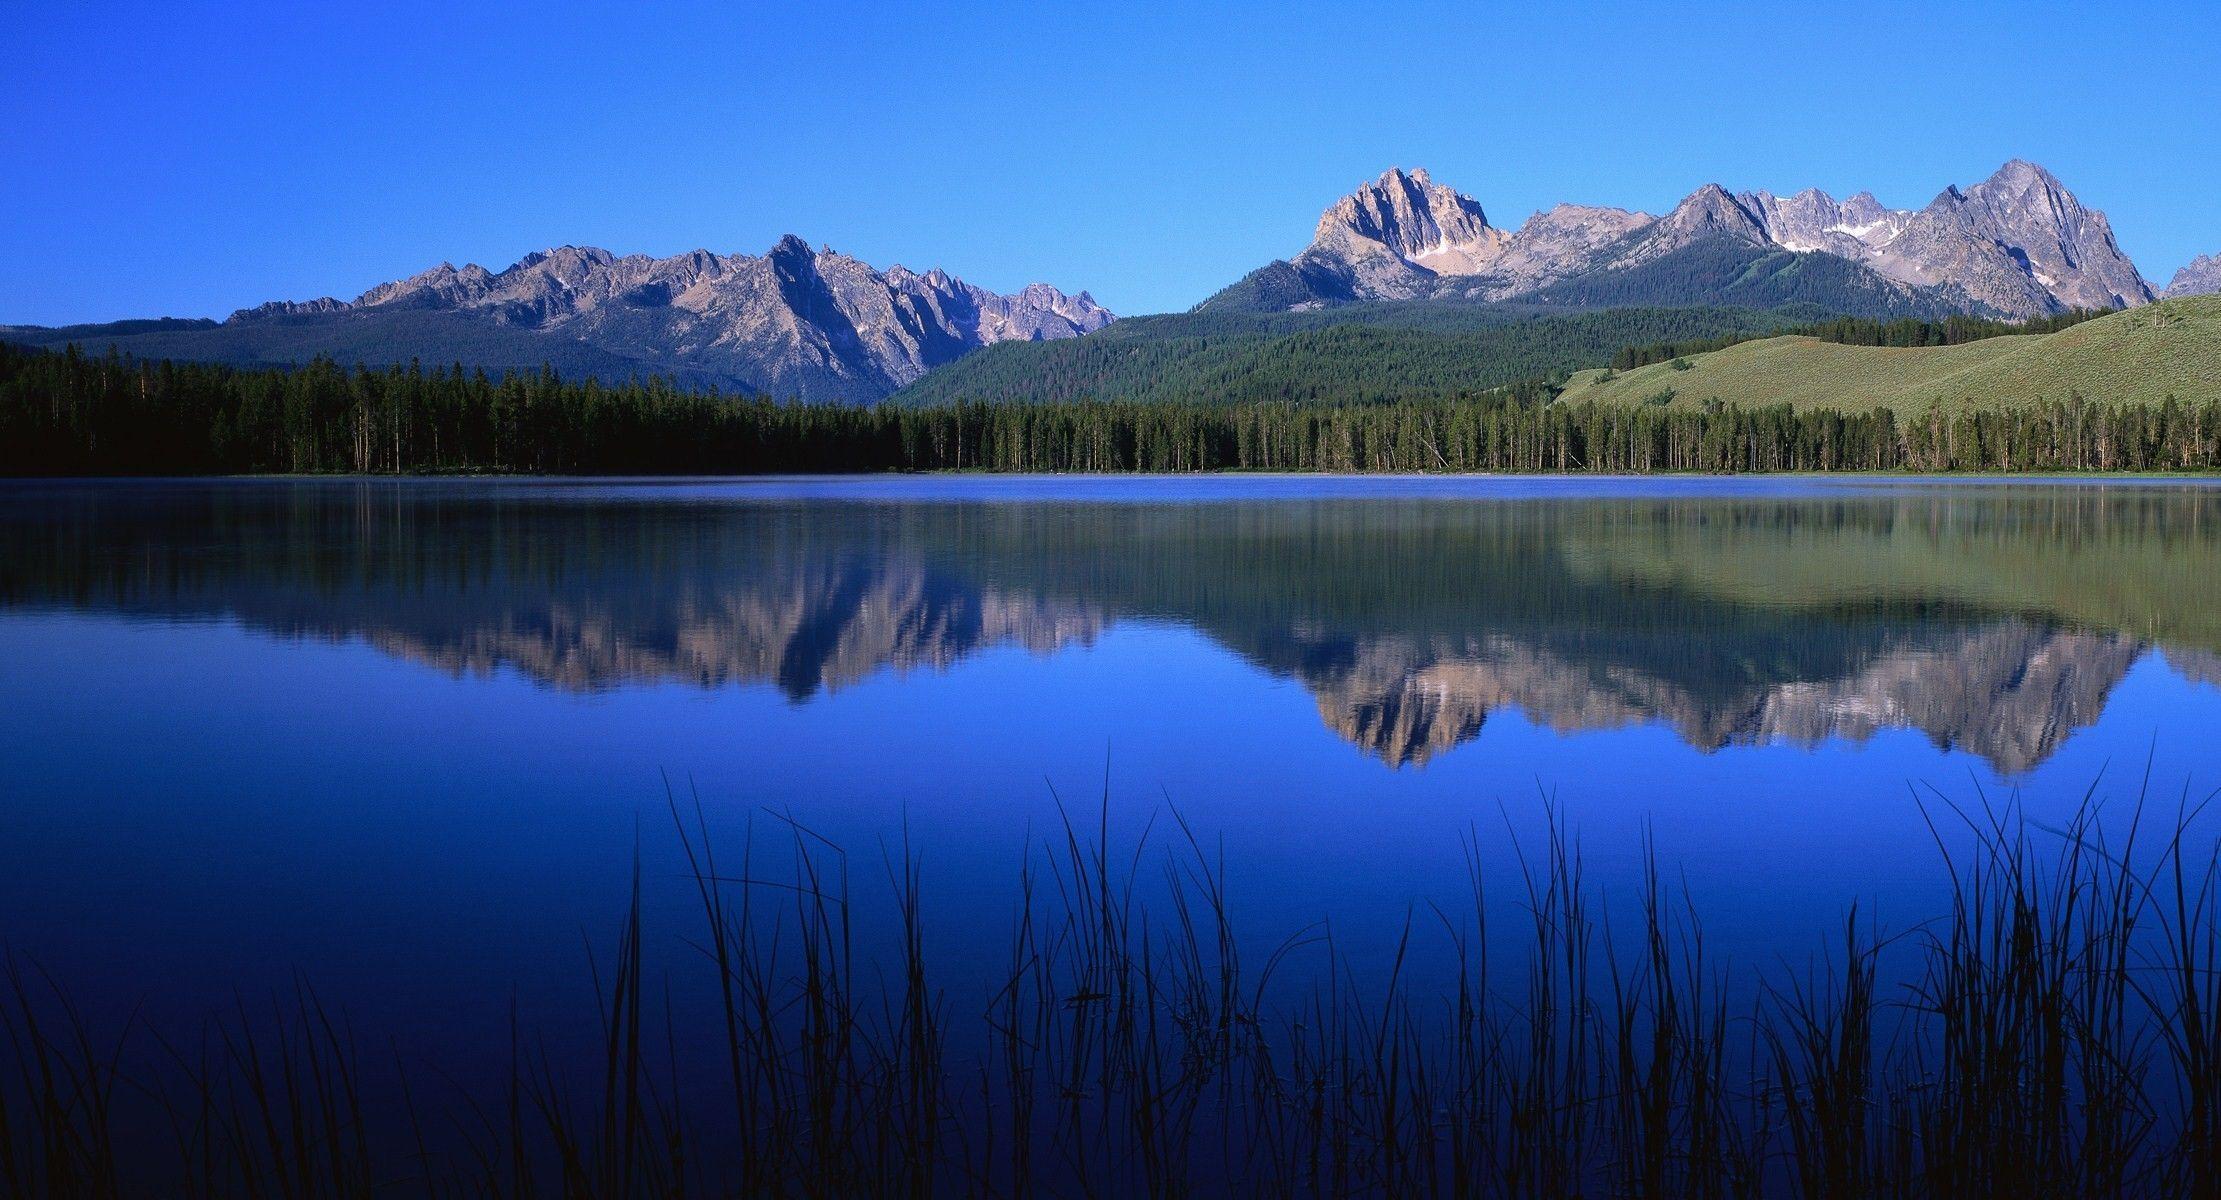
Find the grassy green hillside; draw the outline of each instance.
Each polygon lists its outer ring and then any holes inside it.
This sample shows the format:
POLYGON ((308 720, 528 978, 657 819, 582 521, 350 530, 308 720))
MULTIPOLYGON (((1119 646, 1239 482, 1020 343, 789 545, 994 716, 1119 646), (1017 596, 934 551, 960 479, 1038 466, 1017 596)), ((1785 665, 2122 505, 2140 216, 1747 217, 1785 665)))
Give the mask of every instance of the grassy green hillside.
POLYGON ((1779 308, 1642 308, 1546 315, 1519 308, 1426 303, 1353 305, 1322 311, 1270 315, 1210 312, 1127 319, 1081 339, 995 345, 937 370, 892 397, 892 403, 927 406, 958 401, 1045 402, 1103 401, 1225 403, 1272 401, 1342 402, 1455 396, 1603 362, 1627 345, 1777 331, 1814 320, 1824 311, 1804 305, 1779 308))
POLYGON ((1688 407, 1716 399, 1741 406, 1780 405, 1858 410, 1884 405, 1901 412, 1987 408, 2069 398, 2072 393, 2102 403, 2159 403, 2171 395, 2187 403, 2221 399, 2221 296, 2181 298, 2122 312, 2041 336, 2008 336, 1942 347, 1893 348, 1840 345, 1800 336, 1766 339, 1623 372, 1588 370, 1574 375, 1561 400, 1688 407))

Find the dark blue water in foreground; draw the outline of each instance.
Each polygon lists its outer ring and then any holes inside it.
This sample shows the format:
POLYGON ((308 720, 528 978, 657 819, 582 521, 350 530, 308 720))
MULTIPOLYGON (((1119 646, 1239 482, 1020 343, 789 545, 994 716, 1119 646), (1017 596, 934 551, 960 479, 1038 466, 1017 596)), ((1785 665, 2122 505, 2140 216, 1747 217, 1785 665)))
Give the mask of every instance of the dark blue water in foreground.
POLYGON ((1847 481, 953 478, 892 480, 98 483, 0 486, 0 938, 103 1008, 174 1020, 306 979, 345 1004, 359 1032, 445 1053, 506 1038, 507 1009, 591 1004, 585 949, 614 937, 638 845, 658 971, 687 971, 694 898, 669 828, 664 780, 698 795, 721 842, 781 836, 780 812, 848 850, 857 891, 884 891, 883 853, 906 836, 923 863, 941 981, 954 994, 999 954, 1019 863, 1058 829, 1058 800, 1092 824, 1107 787, 1114 838, 1163 844, 1172 807, 1225 854, 1237 918, 1265 943, 1324 917, 1359 964, 1383 962, 1415 904, 1463 897, 1465 839, 1509 894, 1516 836, 1533 844, 1549 805, 1580 835, 1591 883, 1609 891, 1633 882, 1645 831, 1704 917, 1716 952, 1741 962, 1804 961, 1854 902, 1888 928, 1935 916, 1942 879, 1922 803, 2020 800, 2039 819, 2067 812, 2091 789, 2124 809, 2144 786, 2168 806, 2221 780, 2221 489, 2193 485, 1847 481))

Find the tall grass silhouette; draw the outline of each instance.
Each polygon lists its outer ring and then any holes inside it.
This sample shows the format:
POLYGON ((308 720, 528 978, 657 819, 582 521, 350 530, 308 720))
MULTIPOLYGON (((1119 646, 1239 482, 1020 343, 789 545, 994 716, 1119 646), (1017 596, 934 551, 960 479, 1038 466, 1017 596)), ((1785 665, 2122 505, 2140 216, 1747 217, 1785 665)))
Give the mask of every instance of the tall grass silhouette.
POLYGON ((1170 807, 1126 845, 1111 836, 1109 801, 1063 822, 1017 869, 1010 917, 993 979, 947 978, 936 965, 931 884, 906 831, 866 861, 783 813, 750 819, 737 847, 715 840, 698 797, 668 805, 701 920, 690 930, 649 930, 638 867, 613 939, 585 955, 597 1029, 594 1062, 564 1061, 512 1015, 507 1080, 485 1088, 359 1046, 340 1011, 304 981, 280 1002, 244 1002, 186 1038, 138 1022, 96 1031, 61 983, 18 957, 7 964, 0 1113, 0 1188, 18 1196, 1145 1196, 2087 1197, 2221 1196, 2221 864, 2194 797, 2106 814, 2092 792, 2065 824, 2036 824, 2014 802, 1920 797, 1948 881, 1949 909, 1920 925, 1885 931, 1856 909, 1798 965, 1741 970, 1710 951, 1699 914, 1648 843, 1633 895, 1608 897, 1585 878, 1579 840, 1554 810, 1507 879, 1488 877, 1478 830, 1465 843, 1467 893, 1455 904, 1415 903, 1384 969, 1360 968, 1325 922, 1261 941, 1236 929, 1225 850, 1170 807), (672 962, 714 997, 709 1020, 681 1020, 645 951, 652 937, 685 940, 672 962), (892 938, 863 936, 865 905, 892 938), (1448 954, 1413 954, 1421 939, 1440 939, 1448 954))

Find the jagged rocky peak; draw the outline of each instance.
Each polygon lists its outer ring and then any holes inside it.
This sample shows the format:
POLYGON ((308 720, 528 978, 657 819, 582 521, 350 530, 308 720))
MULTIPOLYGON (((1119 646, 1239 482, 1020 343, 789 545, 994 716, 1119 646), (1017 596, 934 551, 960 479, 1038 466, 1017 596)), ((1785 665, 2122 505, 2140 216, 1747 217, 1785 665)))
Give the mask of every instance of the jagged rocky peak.
MULTIPOLYGON (((1888 279, 1921 287, 1947 285, 1980 306, 2010 317, 2028 317, 2070 308, 2119 308, 2149 302, 2153 293, 2117 245, 2104 214, 2084 207, 2048 169, 2014 158, 1980 183, 1964 190, 1951 184, 1922 210, 1890 210, 1867 191, 1840 202, 1824 191, 1811 188, 1783 198, 1761 190, 1736 199, 1757 220, 1767 242, 1790 250, 1824 252, 1859 262, 1888 279)), ((1717 197, 1700 194, 1705 211, 1723 213, 1717 197)))
POLYGON ((493 274, 479 264, 467 263, 461 269, 444 260, 438 266, 402 280, 379 285, 366 291, 353 302, 353 307, 361 308, 401 302, 426 302, 444 304, 465 304, 484 295, 494 279, 493 274))
POLYGON ((1720 183, 1706 183, 1695 190, 1662 219, 1679 224, 1703 224, 1738 230, 1753 230, 1757 228, 1756 218, 1720 183))
POLYGON ((2104 213, 2085 208, 2047 169, 2016 157, 1986 180, 1967 190, 1960 202, 1969 212, 1972 226, 2011 251, 2023 268, 2062 306, 2076 308, 2116 308, 2149 302, 2154 294, 2119 247, 2104 213))
POLYGON ((1037 282, 1026 285, 1012 298, 1021 304, 1064 316, 1083 326, 1085 331, 1091 331, 1109 323, 1113 316, 1085 290, 1069 295, 1049 284, 1037 282))
POLYGON ((238 322, 286 316, 317 315, 344 311, 349 307, 348 303, 329 296, 306 301, 270 301, 254 307, 236 310, 228 320, 238 322))
POLYGON ((1869 192, 1862 191, 1840 203, 1824 190, 1809 188, 1788 197, 1778 197, 1762 190, 1738 198, 1762 224, 1767 238, 1784 248, 1800 252, 1819 251, 1864 261, 1900 233, 1912 214, 1887 209, 1869 192))
POLYGON ((1468 274, 1477 271, 1501 253, 1510 236, 1490 225, 1480 204, 1468 196, 1433 182, 1424 168, 1409 172, 1393 167, 1377 179, 1336 202, 1320 216, 1311 250, 1367 254, 1379 249, 1436 274, 1468 274))
POLYGON ((1703 237, 1724 236, 1760 245, 1768 240, 1764 226, 1755 213, 1718 183, 1708 183, 1699 188, 1658 221, 1651 236, 1670 236, 1679 241, 1692 241, 1703 237))
POLYGON ((970 306, 993 328, 990 340, 1036 340, 1063 335, 1060 330, 1091 332, 1116 319, 1087 292, 1069 294, 1045 282, 1032 282, 1004 296, 966 282, 937 267, 919 273, 897 264, 884 273, 890 286, 935 304, 970 306))
POLYGON ((1762 222, 1769 240, 1789 250, 1826 252, 1862 263, 1886 278, 1920 287, 1948 285, 1979 306, 2010 317, 2028 317, 2069 308, 2119 308, 2147 302, 2153 294, 2116 244, 2104 214, 2084 208, 2049 170, 2016 158, 1973 187, 1947 186, 1921 210, 1892 210, 1864 191, 1841 203, 1814 188, 1784 198, 1762 191, 1740 197, 1762 222))
POLYGON ((1619 237, 1656 219, 1647 213, 1609 207, 1562 203, 1532 215, 1514 236, 1523 239, 1552 235, 1569 235, 1595 230, 1619 237))
POLYGON ((1718 183, 1701 186, 1667 213, 1629 237, 1626 246, 1617 248, 1604 266, 1619 270, 1640 266, 1697 243, 1725 239, 1753 246, 1771 245, 1762 221, 1753 211, 1718 183))
POLYGON ((2004 163, 1986 179, 1968 190, 1967 197, 1971 199, 1981 196, 1996 199, 2011 197, 2033 197, 2042 203, 2057 207, 2079 207, 2078 203, 2056 176, 2041 165, 2016 157, 2004 163))
POLYGON ((560 276, 579 276, 598 268, 606 267, 616 259, 609 251, 598 248, 564 245, 527 254, 503 274, 546 266, 548 274, 560 276))
POLYGON ((952 286, 952 277, 939 267, 931 268, 921 273, 912 270, 898 263, 889 267, 885 273, 887 279, 897 284, 921 289, 944 290, 952 286))
POLYGON ((1491 265, 1495 296, 1507 295, 1584 270, 1594 263, 1599 252, 1656 220, 1647 214, 1614 208, 1562 203, 1535 214, 1518 228, 1504 254, 1491 265))
POLYGON ((2176 272, 2161 297, 2169 299, 2194 295, 2221 294, 2221 255, 2202 255, 2176 272))
POLYGON ((1446 298, 1505 300, 1584 274, 1638 267, 1697 243, 1724 239, 1763 253, 1782 250, 1833 255, 1871 271, 1873 290, 1933 311, 1972 311, 2019 318, 2078 308, 2120 308, 2148 302, 2154 294, 2118 247, 2104 214, 2084 207, 2047 169, 2017 158, 1971 188, 1950 186, 1922 210, 1891 209, 1866 190, 1840 201, 1817 187, 1782 197, 1762 190, 1735 194, 1717 183, 1699 188, 1659 219, 1618 209, 1564 205, 1537 214, 1511 235, 1491 226, 1477 201, 1433 181, 1424 170, 1393 169, 1327 208, 1308 248, 1292 260, 1263 268, 1226 293, 1232 303, 1301 308, 1347 300, 1446 298))
MULTIPOLYGON (((1838 214, 1841 219, 1863 226, 1886 222, 1897 214, 1882 205, 1870 191, 1860 191, 1838 205, 1838 214)), ((1827 194, 1817 189, 1808 189, 1809 193, 1825 198, 1827 194)))
MULTIPOLYGON (((937 268, 921 276, 896 266, 882 273, 869 264, 788 233, 759 257, 695 250, 663 258, 568 245, 533 251, 497 274, 475 264, 443 264, 411 277, 371 288, 354 301, 277 302, 237 313, 233 320, 348 314, 357 322, 386 309, 437 309, 512 331, 552 333, 647 372, 685 370, 778 396, 833 400, 875 400, 960 355, 994 342, 1072 337, 1101 328, 1115 318, 1084 292, 1072 296, 1039 282, 1007 296, 974 286, 937 268)), ((443 359, 448 349, 435 344, 415 353, 443 359)))

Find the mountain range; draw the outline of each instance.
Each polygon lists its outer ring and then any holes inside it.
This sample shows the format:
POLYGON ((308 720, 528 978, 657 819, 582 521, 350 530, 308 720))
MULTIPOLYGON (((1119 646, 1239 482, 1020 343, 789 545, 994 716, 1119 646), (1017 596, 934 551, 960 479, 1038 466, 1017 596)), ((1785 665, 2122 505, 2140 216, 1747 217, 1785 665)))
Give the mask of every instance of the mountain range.
POLYGON ((874 400, 979 347, 1005 341, 1072 337, 1103 327, 1114 318, 1084 291, 1073 296, 1042 283, 1003 296, 935 269, 919 274, 898 265, 884 271, 789 234, 762 256, 720 255, 702 249, 664 259, 570 246, 532 253, 502 271, 445 263, 409 278, 372 287, 354 300, 277 301, 238 311, 225 321, 136 322, 55 329, 0 329, 0 336, 40 344, 82 343, 141 356, 253 363, 298 363, 322 354, 347 363, 423 362, 533 371, 547 364, 566 375, 616 380, 659 374, 684 383, 817 401, 874 400))
POLYGON ((1841 201, 1815 188, 1782 198, 1766 191, 1735 193, 1707 183, 1662 216, 1566 203, 1536 214, 1511 232, 1492 225, 1477 200, 1432 180, 1426 171, 1391 170, 1325 210, 1305 251, 1260 269, 1204 302, 1203 309, 1294 310, 1357 301, 1433 299, 1544 304, 1819 302, 1838 309, 1929 314, 1956 312, 2011 318, 2147 303, 2156 295, 2119 248, 2105 214, 2085 207, 2048 170, 2016 159, 1970 189, 1948 187, 1923 209, 1889 210, 1867 191, 1841 201))
MULTIPOLYGON (((1393 169, 1328 206, 1302 252, 1251 272, 1186 313, 1151 318, 1120 333, 1120 346, 1090 352, 1113 315, 1089 296, 1039 284, 1001 295, 937 270, 882 269, 788 235, 761 256, 698 251, 662 258, 569 246, 533 253, 501 271, 448 264, 341 299, 266 302, 221 320, 144 320, 62 327, 0 326, 0 340, 161 358, 290 365, 321 357, 373 366, 415 361, 496 371, 553 369, 567 377, 620 381, 658 375, 680 384, 819 402, 871 402, 907 388, 918 403, 956 396, 1096 397, 1118 365, 1235 353, 1225 338, 1342 325, 1473 334, 1530 319, 1618 309, 1716 309, 1702 321, 1757 332, 1826 314, 1935 317, 1960 313, 2012 319, 2145 304, 2158 296, 2119 248, 2105 214, 2086 207, 2047 169, 2016 158, 1973 187, 1947 187, 1922 209, 1889 209, 1866 191, 1842 200, 1813 188, 1788 196, 1705 184, 1663 215, 1562 203, 1508 230, 1492 224, 1480 203, 1416 170, 1393 169), (912 388, 923 376, 989 346, 984 374, 912 388)), ((2221 256, 2187 265, 2164 292, 2168 297, 2221 291, 2221 256)), ((1553 371, 1603 362, 1586 342, 1613 340, 1608 330, 1556 338, 1566 359, 1539 365, 1553 371)), ((1257 374, 1248 359, 1210 370, 1236 380, 1257 374)), ((1394 348, 1365 343, 1369 375, 1394 348)), ((1640 340, 1657 316, 1633 318, 1642 328, 1603 352, 1640 340)))

